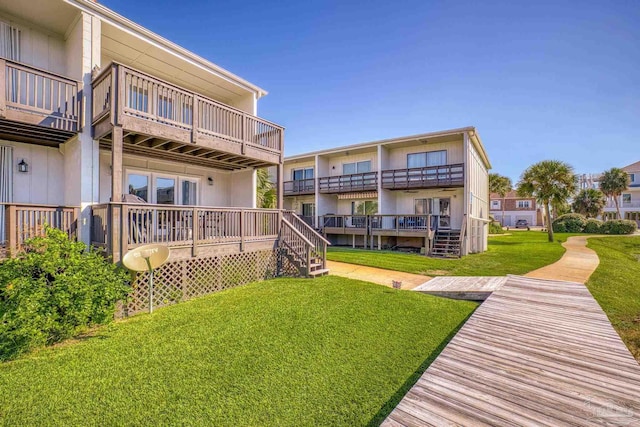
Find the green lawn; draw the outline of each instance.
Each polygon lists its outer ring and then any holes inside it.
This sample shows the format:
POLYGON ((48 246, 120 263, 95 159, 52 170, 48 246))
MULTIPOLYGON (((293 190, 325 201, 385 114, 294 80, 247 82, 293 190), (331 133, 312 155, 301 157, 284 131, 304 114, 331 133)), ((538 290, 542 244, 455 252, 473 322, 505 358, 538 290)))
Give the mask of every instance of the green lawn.
POLYGON ((475 308, 476 303, 443 299, 332 276, 313 280, 281 279, 252 284, 159 310, 152 315, 140 315, 102 328, 92 337, 43 350, 12 362, 0 364, 0 425, 325 425, 362 425, 380 422, 396 404, 475 308))
POLYGON ((565 250, 560 244, 573 234, 563 233, 556 233, 556 242, 548 244, 546 232, 534 231, 516 231, 509 235, 493 236, 488 238, 488 251, 480 254, 473 254, 457 259, 439 259, 429 258, 422 255, 387 251, 375 251, 336 247, 329 247, 328 260, 338 261, 431 276, 453 275, 458 276, 500 276, 508 274, 523 274, 554 262, 562 256, 565 250))
POLYGON ((600 262, 597 269, 588 281, 587 286, 602 308, 607 314, 612 324, 637 360, 640 361, 640 236, 622 237, 590 238, 587 245, 597 252, 600 262))

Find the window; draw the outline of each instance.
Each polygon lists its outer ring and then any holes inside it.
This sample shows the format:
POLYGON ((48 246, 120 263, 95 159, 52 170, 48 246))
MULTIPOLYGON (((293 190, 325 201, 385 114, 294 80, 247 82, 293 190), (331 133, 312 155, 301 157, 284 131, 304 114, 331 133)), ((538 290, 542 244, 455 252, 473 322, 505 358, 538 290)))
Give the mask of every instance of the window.
POLYGON ((414 213, 417 215, 426 215, 430 214, 432 210, 431 205, 432 207, 432 199, 428 198, 424 198, 426 199, 415 199, 414 202, 414 213))
POLYGON ((365 173, 371 171, 371 160, 366 160, 368 161, 364 161, 349 163, 343 163, 343 175, 347 175, 359 173, 365 173))
POLYGON ((520 209, 530 209, 531 207, 531 201, 529 200, 518 200, 517 203, 517 207, 520 209))
POLYGON ((635 173, 631 173, 627 175, 629 175, 629 177, 630 183, 633 184, 635 183, 635 173))
POLYGON ((169 178, 158 177, 156 180, 156 204, 175 204, 175 179, 169 178))
POLYGON ((128 193, 139 197, 143 199, 144 201, 149 202, 149 195, 148 190, 149 182, 149 178, 147 175, 137 174, 128 174, 128 193))
POLYGON ((445 149, 440 151, 436 151, 417 153, 412 153, 407 155, 407 168, 420 168, 432 166, 441 166, 447 164, 447 153, 445 149))
POLYGON ((0 56, 6 59, 16 61, 20 61, 21 53, 20 55, 21 35, 21 31, 8 23, 0 21, 0 56))
POLYGON ((623 193, 622 196, 622 202, 623 204, 627 204, 631 203, 631 194, 629 193, 623 193))
POLYGON ((497 200, 492 200, 491 203, 491 209, 501 209, 501 201, 497 200))
POLYGON ((315 203, 302 203, 302 216, 305 217, 314 217, 315 215, 315 203))
POLYGON ((314 168, 303 168, 301 169, 294 169, 292 172, 292 180, 296 181, 309 179, 313 179, 314 177, 314 168))
POLYGON ((360 201, 352 201, 351 205, 351 211, 352 215, 372 215, 377 214, 378 210, 378 202, 371 200, 364 200, 360 201))
POLYGON ((197 181, 190 179, 181 179, 181 205, 197 205, 197 181))

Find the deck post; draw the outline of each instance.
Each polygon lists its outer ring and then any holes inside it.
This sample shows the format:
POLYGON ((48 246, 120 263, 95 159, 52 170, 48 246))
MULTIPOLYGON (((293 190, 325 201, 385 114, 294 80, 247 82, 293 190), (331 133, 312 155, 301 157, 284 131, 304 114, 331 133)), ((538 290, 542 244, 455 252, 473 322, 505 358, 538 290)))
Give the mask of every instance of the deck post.
POLYGON ((277 209, 283 209, 284 185, 284 167, 282 162, 280 162, 277 167, 277 209))
POLYGON ((197 257, 197 244, 199 237, 198 238, 199 223, 198 208, 194 206, 192 216, 192 257, 197 257))
POLYGON ((5 209, 5 232, 7 243, 7 252, 10 257, 15 257, 17 250, 17 236, 18 232, 17 228, 16 213, 17 210, 15 205, 10 205, 2 207, 5 209))
POLYGON ((194 94, 192 98, 192 136, 191 140, 194 145, 197 141, 197 130, 199 127, 199 98, 194 94))
POLYGON ((241 233, 240 250, 242 252, 244 252, 246 231, 245 228, 246 228, 245 213, 244 209, 243 208, 240 212, 240 235, 241 233))

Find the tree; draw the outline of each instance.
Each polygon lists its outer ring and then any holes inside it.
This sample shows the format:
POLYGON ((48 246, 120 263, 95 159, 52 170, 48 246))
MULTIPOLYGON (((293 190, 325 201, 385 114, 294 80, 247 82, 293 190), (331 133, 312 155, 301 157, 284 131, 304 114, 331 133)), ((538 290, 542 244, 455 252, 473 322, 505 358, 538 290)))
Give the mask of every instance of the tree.
POLYGON ((549 242, 553 242, 554 238, 551 217, 551 205, 559 205, 573 195, 577 188, 577 178, 574 173, 573 167, 564 162, 555 160, 545 160, 532 165, 523 172, 517 185, 517 190, 519 195, 525 197, 535 197, 538 202, 544 206, 546 211, 548 236, 549 242))
POLYGON ((616 207, 618 218, 621 219, 620 209, 618 199, 622 193, 622 192, 626 190, 630 183, 630 177, 625 171, 619 168, 613 168, 604 172, 600 180, 600 189, 604 195, 613 198, 616 207))
POLYGON ((591 188, 579 190, 572 203, 572 210, 576 213, 582 214, 588 218, 595 218, 601 213, 606 203, 605 195, 601 191, 591 188))
POLYGON ((277 200, 276 189, 270 179, 268 169, 257 169, 257 176, 256 205, 260 208, 275 208, 277 200))
POLYGON ((505 197, 508 192, 512 191, 512 183, 511 179, 505 176, 495 173, 491 173, 489 176, 489 188, 491 193, 495 193, 499 195, 502 199, 501 205, 502 209, 501 226, 504 226, 505 204, 505 197))

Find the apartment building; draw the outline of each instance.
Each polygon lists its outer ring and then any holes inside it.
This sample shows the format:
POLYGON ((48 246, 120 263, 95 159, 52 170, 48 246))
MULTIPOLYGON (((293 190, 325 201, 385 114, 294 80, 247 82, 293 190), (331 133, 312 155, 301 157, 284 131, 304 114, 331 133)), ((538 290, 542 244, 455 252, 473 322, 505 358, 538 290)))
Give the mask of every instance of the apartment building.
MULTIPOLYGON (((618 205, 620 209, 621 219, 627 219, 636 221, 640 226, 640 160, 622 168, 629 176, 630 183, 626 191, 624 191, 618 199, 618 205)), ((605 207, 603 215, 605 219, 614 219, 618 217, 615 201, 610 197, 605 207)))
POLYGON ((529 226, 543 226, 544 218, 542 208, 537 205, 535 198, 529 197, 519 197, 516 191, 511 191, 502 198, 497 193, 492 193, 490 199, 490 211, 492 216, 505 227, 515 227, 517 220, 526 220, 529 226))
MULTIPOLYGON (((92 0, 0 1, 0 7, 0 137, 0 225, 0 239, 7 254, 15 254, 26 238, 41 232, 45 223, 65 230, 110 255, 117 263, 126 251, 146 243, 164 243, 171 248, 171 260, 159 273, 169 285, 157 293, 160 301, 178 290, 184 298, 202 291, 206 285, 216 289, 276 274, 278 269, 292 263, 288 271, 308 275, 321 265, 323 239, 301 221, 283 219, 283 211, 256 209, 256 168, 273 167, 282 175, 284 128, 258 116, 258 102, 268 92, 92 0)), ((278 208, 284 205, 280 190, 278 208)))
POLYGON ((294 211, 311 225, 325 234, 332 244, 382 249, 386 248, 413 249, 436 256, 462 255, 486 250, 489 207, 488 171, 491 167, 485 149, 475 127, 456 129, 358 144, 287 157, 284 162, 284 207, 294 211))

